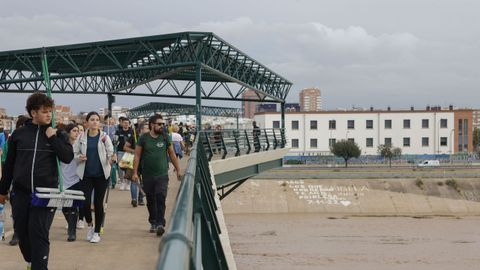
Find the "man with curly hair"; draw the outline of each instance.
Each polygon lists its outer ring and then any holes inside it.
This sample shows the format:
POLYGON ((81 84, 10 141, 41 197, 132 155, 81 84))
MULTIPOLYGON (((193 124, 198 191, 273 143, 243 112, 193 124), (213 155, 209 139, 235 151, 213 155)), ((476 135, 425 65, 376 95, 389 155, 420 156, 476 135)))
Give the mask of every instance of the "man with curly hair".
POLYGON ((14 230, 19 240, 19 246, 23 256, 28 265, 26 269, 48 269, 49 245, 49 232, 56 209, 49 207, 39 207, 32 204, 32 194, 37 187, 57 188, 58 184, 57 157, 62 163, 70 163, 73 159, 73 149, 64 135, 51 127, 52 111, 55 105, 53 100, 44 94, 38 92, 29 96, 27 100, 26 109, 31 118, 21 127, 15 130, 8 141, 8 153, 0 183, 0 203, 4 204, 11 185, 12 213, 14 220, 14 230))

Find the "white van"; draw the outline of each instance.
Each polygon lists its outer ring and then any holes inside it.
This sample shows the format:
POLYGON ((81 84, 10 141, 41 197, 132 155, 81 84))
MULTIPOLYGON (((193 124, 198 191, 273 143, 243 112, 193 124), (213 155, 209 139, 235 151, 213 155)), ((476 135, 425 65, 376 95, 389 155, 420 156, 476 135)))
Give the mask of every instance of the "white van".
POLYGON ((439 160, 426 160, 416 165, 419 167, 433 167, 440 166, 440 164, 439 160))

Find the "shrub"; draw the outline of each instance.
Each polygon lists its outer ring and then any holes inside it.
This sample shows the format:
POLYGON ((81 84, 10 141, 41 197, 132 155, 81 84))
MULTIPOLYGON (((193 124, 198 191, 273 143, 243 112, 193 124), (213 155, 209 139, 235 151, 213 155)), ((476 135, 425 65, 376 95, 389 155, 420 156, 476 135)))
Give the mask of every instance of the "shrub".
POLYGON ((423 181, 419 178, 417 178, 415 182, 415 185, 419 188, 423 190, 424 186, 424 185, 423 181))

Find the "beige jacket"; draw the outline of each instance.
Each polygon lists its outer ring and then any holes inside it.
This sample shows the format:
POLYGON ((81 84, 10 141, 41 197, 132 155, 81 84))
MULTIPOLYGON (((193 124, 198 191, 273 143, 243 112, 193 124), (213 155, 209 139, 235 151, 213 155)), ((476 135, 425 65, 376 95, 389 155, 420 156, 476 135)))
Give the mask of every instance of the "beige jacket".
MULTIPOLYGON (((109 162, 111 158, 114 153, 113 145, 108 135, 104 131, 100 131, 100 138, 98 142, 98 149, 99 157, 101 162, 105 177, 107 180, 110 176, 111 166, 109 162)), ((78 161, 77 171, 77 175, 82 179, 83 179, 86 163, 86 161, 80 161, 79 157, 81 154, 86 155, 87 151, 87 143, 88 129, 82 134, 80 134, 73 147, 74 151, 74 158, 78 161)))

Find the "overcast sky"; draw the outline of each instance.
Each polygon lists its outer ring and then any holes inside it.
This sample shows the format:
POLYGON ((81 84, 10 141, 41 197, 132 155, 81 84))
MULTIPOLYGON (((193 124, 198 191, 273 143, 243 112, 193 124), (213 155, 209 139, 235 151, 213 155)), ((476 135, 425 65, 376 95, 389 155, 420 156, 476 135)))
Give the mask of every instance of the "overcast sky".
MULTIPOLYGON (((324 108, 328 109, 357 107, 394 108, 424 107, 428 105, 434 105, 478 108, 480 99, 480 71, 478 67, 480 60, 480 1, 468 0, 314 0, 252 0, 232 1, 228 0, 176 1, 144 0, 133 1, 115 0, 102 0, 62 1, 44 0, 40 2, 16 0, 1 3, 0 14, 0 51, 140 36, 162 34, 181 31, 202 31, 213 32, 252 57, 294 83, 286 101, 298 103, 298 92, 305 87, 319 87, 322 92, 324 108)), ((94 110, 106 105, 106 98, 87 96, 75 96, 75 102, 71 101, 72 96, 56 96, 57 103, 71 106, 75 112, 94 110)), ((0 107, 5 107, 10 114, 22 113, 26 95, 0 94, 0 107)), ((136 106, 149 101, 144 98, 127 99, 119 96, 118 105, 136 106)), ((185 100, 169 100, 169 102, 185 102, 185 100)))

